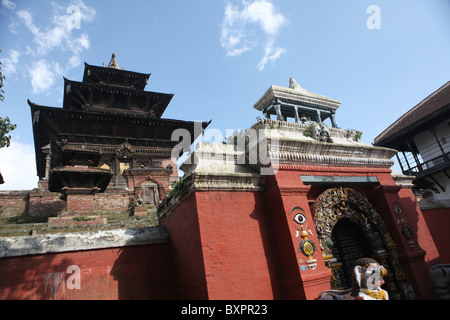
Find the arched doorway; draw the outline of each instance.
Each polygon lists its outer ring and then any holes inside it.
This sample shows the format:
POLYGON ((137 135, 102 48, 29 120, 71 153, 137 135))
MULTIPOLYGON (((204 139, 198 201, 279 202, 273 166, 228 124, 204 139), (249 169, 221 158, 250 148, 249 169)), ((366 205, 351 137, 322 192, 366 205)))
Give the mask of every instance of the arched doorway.
POLYGON ((321 194, 315 201, 314 222, 318 235, 320 245, 325 263, 332 273, 331 283, 332 289, 346 289, 352 284, 348 274, 352 263, 358 255, 374 258, 388 270, 388 274, 385 278, 386 282, 384 286, 392 299, 401 299, 401 289, 406 282, 405 276, 399 261, 397 248, 383 220, 368 200, 352 188, 337 187, 328 189, 321 194))
POLYGON ((362 230, 358 225, 347 218, 344 218, 339 220, 333 228, 331 236, 331 239, 334 245, 331 250, 333 257, 341 264, 340 268, 336 270, 337 276, 340 280, 340 284, 339 287, 350 288, 352 283, 352 268, 355 261, 360 258, 371 257, 373 254, 369 241, 362 230))

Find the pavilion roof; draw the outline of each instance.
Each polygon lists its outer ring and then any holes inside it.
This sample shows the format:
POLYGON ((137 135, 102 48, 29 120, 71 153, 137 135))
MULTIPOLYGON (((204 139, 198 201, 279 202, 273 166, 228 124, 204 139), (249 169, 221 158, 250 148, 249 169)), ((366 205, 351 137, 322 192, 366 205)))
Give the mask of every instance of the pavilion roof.
POLYGON ((449 118, 450 112, 450 80, 442 86, 404 114, 381 133, 374 139, 374 145, 394 148, 399 150, 406 149, 404 143, 405 140, 413 135, 426 129, 430 124, 440 122, 449 118))

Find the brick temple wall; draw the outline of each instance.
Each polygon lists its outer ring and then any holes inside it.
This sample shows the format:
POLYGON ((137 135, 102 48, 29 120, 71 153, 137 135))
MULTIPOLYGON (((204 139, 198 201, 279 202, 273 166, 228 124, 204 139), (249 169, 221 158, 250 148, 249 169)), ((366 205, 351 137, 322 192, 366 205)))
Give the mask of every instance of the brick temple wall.
POLYGON ((28 206, 28 215, 33 216, 42 216, 55 215, 64 211, 66 207, 66 202, 62 199, 60 193, 44 191, 29 191, 28 206))
POLYGON ((130 197, 128 192, 120 191, 108 190, 102 193, 95 194, 94 199, 94 211, 113 212, 123 211, 127 211, 129 206, 130 197))
POLYGON ((0 217, 12 217, 28 213, 29 199, 29 192, 23 191, 2 191, 0 194, 0 217))
MULTIPOLYGON (((31 190, 33 191, 4 191, 0 192, 0 217, 33 216, 54 216, 67 210, 67 201, 63 199, 61 193, 55 192, 31 190)), ((86 196, 77 197, 75 195, 72 202, 68 208, 75 208, 84 211, 88 210, 90 211, 115 212, 126 211, 129 209, 130 197, 129 192, 125 190, 113 190, 107 190, 103 193, 95 194, 90 200, 86 202, 86 196)))

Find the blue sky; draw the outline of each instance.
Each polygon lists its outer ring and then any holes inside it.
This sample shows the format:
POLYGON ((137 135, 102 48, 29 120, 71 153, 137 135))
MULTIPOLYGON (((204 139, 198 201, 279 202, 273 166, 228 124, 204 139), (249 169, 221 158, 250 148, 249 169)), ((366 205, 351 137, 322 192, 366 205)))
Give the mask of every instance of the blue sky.
POLYGON ((95 65, 107 64, 114 51, 121 69, 153 74, 145 90, 176 94, 162 117, 196 121, 212 120, 210 127, 222 131, 249 128, 261 114, 252 107, 271 85, 288 86, 289 78, 294 77, 301 86, 311 91, 343 102, 335 117, 339 127, 363 130, 362 142, 371 144, 376 136, 403 114, 450 79, 450 1, 446 0, 344 0, 340 1, 330 0, 247 0, 87 1, 38 1, 0 0, 0 55, 5 82, 5 100, 0 103, 0 116, 9 116, 18 127, 12 133, 12 147, 0 149, 0 169, 6 181, 1 190, 29 189, 37 187, 30 111, 26 99, 42 105, 61 107, 63 95, 63 77, 81 82, 85 62, 95 65), (367 8, 377 5, 379 16, 367 8), (369 28, 369 26, 377 21, 379 28, 369 28))

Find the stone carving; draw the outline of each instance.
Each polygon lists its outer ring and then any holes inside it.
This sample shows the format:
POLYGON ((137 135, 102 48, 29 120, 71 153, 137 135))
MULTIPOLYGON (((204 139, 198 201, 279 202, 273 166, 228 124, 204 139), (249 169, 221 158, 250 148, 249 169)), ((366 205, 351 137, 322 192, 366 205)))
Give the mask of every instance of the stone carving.
POLYGON ((289 81, 289 88, 292 89, 303 92, 306 92, 307 90, 301 87, 292 76, 289 81))
POLYGON ((432 279, 434 283, 436 293, 441 300, 450 300, 450 264, 439 264, 431 267, 429 272, 432 279))
POLYGON ((327 142, 332 143, 333 141, 329 130, 327 126, 322 123, 318 123, 314 126, 313 137, 318 141, 323 142, 327 142))
POLYGON ((331 242, 331 233, 334 226, 340 218, 347 218, 356 223, 365 231, 371 244, 373 249, 378 250, 382 250, 385 243, 394 243, 388 231, 386 226, 376 211, 372 206, 369 201, 356 191, 350 188, 336 187, 327 190, 319 196, 316 202, 316 210, 314 222, 319 237, 320 247, 328 254, 332 254, 327 244, 331 242))
POLYGON ((384 283, 383 277, 387 274, 387 270, 375 260, 370 258, 362 258, 355 261, 352 280, 352 288, 345 290, 328 290, 323 292, 319 295, 318 300, 389 300, 388 292, 380 288, 384 283))
POLYGON ((126 141, 118 146, 116 150, 116 154, 120 156, 125 158, 130 157, 134 154, 134 149, 132 145, 126 141))

